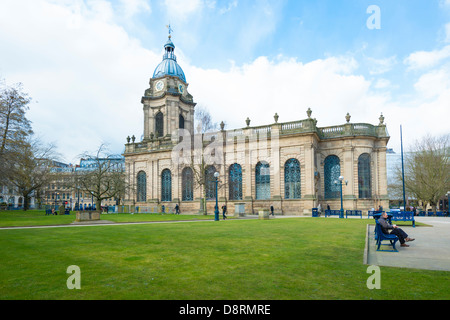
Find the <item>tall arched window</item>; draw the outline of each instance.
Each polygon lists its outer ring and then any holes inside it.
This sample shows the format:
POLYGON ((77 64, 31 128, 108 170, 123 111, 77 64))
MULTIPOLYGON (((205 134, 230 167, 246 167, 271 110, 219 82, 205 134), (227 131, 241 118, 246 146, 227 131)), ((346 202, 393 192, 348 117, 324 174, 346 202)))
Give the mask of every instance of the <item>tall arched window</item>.
POLYGON ((183 169, 182 174, 182 201, 192 201, 193 199, 193 172, 191 168, 187 167, 183 169))
POLYGON ((137 202, 145 202, 146 200, 146 174, 144 171, 140 171, 137 175, 137 202))
POLYGON ((236 163, 232 164, 229 168, 229 199, 232 200, 242 200, 242 169, 240 165, 236 163))
POLYGON ((286 161, 284 168, 285 195, 285 199, 298 199, 301 197, 300 176, 300 162, 296 159, 290 159, 286 161))
POLYGON ((266 199, 270 199, 270 167, 268 163, 266 162, 258 162, 255 169, 255 175, 256 195, 256 199, 264 200, 266 199))
POLYGON ((340 198, 340 188, 339 184, 335 184, 335 181, 339 181, 340 171, 340 158, 334 155, 332 155, 325 158, 324 169, 324 195, 325 199, 340 198))
POLYGON ((158 112, 155 117, 155 132, 157 136, 158 137, 162 137, 164 134, 164 117, 162 112, 158 112))
POLYGON ((179 129, 184 129, 184 125, 185 121, 184 117, 180 114, 179 117, 179 129))
POLYGON ((161 178, 161 201, 171 201, 172 199, 172 188, 171 173, 169 169, 165 169, 162 171, 161 178))
POLYGON ((205 171, 205 190, 206 198, 207 200, 211 200, 215 199, 216 195, 215 184, 216 177, 215 179, 214 174, 216 170, 214 166, 208 166, 205 171))
POLYGON ((366 153, 363 154, 358 157, 358 180, 359 198, 371 198, 371 180, 370 155, 366 153))

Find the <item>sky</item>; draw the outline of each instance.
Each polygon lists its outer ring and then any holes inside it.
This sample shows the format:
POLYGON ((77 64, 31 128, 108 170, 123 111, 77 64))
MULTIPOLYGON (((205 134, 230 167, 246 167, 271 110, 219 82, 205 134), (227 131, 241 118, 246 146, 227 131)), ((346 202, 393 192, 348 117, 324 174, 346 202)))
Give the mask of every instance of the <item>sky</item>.
POLYGON ((225 121, 227 130, 245 127, 245 118, 250 117, 252 126, 272 124, 276 112, 280 122, 307 119, 306 110, 310 107, 319 127, 344 124, 347 111, 351 116, 351 122, 377 125, 382 112, 390 137, 388 147, 400 153, 400 125, 402 129, 405 150, 426 134, 440 135, 449 133, 450 105, 450 0, 283 0, 277 1, 245 0, 0 0, 0 80, 9 85, 20 82, 32 99, 27 115, 37 136, 45 142, 55 144, 62 160, 68 163, 78 163, 82 152, 94 153, 103 142, 108 144, 111 153, 123 153, 127 136, 136 135, 138 142, 143 133, 143 113, 141 99, 157 65, 161 61, 168 35, 167 24, 173 29, 172 37, 178 61, 186 76, 188 88, 198 106, 207 109, 215 122, 225 121))

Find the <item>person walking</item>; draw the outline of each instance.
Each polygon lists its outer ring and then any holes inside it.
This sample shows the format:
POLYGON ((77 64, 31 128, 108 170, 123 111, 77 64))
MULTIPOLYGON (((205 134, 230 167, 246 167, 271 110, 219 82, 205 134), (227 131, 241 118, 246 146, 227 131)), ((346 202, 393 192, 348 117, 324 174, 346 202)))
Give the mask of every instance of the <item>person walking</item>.
POLYGON ((274 215, 274 208, 272 204, 270 207, 270 213, 273 217, 274 215))
POLYGON ((180 213, 179 209, 179 205, 177 203, 175 207, 176 214, 179 214, 180 213))
POLYGON ((223 216, 223 220, 227 219, 226 215, 227 211, 227 206, 225 205, 222 206, 223 216))

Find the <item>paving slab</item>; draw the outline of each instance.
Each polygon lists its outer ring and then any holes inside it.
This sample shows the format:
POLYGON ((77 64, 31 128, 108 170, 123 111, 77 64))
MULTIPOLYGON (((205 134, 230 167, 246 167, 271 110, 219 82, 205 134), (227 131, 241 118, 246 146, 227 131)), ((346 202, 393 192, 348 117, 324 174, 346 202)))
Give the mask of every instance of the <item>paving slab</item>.
MULTIPOLYGON (((421 222, 431 226, 415 226, 417 227, 399 225, 411 238, 415 238, 415 241, 406 243, 411 247, 401 247, 399 242, 395 245, 399 252, 388 252, 376 251, 376 245, 374 237, 374 225, 370 225, 368 228, 367 242, 366 263, 370 265, 397 267, 444 271, 450 271, 450 218, 446 217, 416 217, 416 222, 421 222)), ((389 248, 382 245, 381 247, 389 248)))

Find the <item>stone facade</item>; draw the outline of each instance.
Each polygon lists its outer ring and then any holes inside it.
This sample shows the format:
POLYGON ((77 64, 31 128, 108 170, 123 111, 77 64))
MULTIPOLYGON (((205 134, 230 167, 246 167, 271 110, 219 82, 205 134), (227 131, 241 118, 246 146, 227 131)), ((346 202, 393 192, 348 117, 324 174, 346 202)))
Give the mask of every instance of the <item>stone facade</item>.
POLYGON ((364 123, 351 123, 349 113, 345 118, 347 123, 329 127, 319 127, 309 108, 306 112, 306 119, 278 124, 278 115, 274 114, 274 123, 264 126, 252 127, 248 118, 246 127, 237 129, 194 135, 194 102, 187 90, 188 84, 176 74, 160 74, 150 79, 150 88, 146 90, 141 100, 144 113, 144 138, 141 142, 128 141, 124 151, 126 176, 131 187, 126 196, 126 204, 138 206, 163 205, 172 209, 178 203, 182 213, 202 213, 202 202, 207 188, 207 211, 212 214, 215 203, 215 191, 212 197, 214 181, 206 175, 207 185, 197 181, 199 176, 205 178, 204 170, 211 166, 219 173, 218 194, 219 208, 225 203, 231 215, 244 203, 246 214, 258 214, 259 210, 269 209, 273 205, 275 214, 302 215, 311 213, 311 209, 319 204, 324 208, 329 204, 332 209, 340 209, 340 193, 335 193, 338 187, 334 182, 338 176, 343 176, 344 182, 342 193, 344 209, 356 209, 366 211, 379 206, 388 207, 386 161, 386 147, 389 139, 383 116, 379 116, 379 125, 364 123), (192 178, 183 170, 191 167, 192 178))

